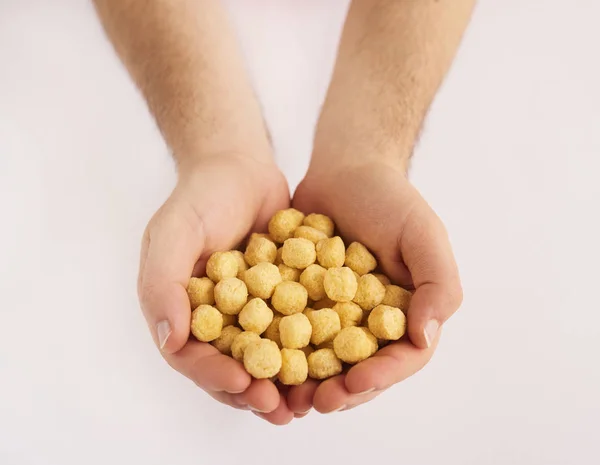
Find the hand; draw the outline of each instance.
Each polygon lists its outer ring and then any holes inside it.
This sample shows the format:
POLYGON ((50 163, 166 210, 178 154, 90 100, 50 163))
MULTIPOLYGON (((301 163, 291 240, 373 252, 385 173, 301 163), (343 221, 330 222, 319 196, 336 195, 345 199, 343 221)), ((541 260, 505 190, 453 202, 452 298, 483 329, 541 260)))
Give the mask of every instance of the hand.
POLYGON ((235 248, 249 232, 266 230, 268 220, 277 210, 289 207, 289 192, 285 179, 273 162, 259 162, 247 156, 219 155, 180 167, 180 178, 172 194, 150 221, 143 237, 138 287, 141 305, 154 339, 167 362, 217 400, 236 408, 271 412, 259 415, 274 424, 285 424, 293 418, 285 400, 270 380, 253 380, 240 363, 220 353, 212 345, 189 339, 191 310, 186 290, 190 277, 203 272, 206 261, 212 252, 235 248))
POLYGON ((418 192, 408 181, 403 166, 373 162, 363 165, 344 166, 330 169, 322 167, 318 173, 311 169, 297 190, 292 205, 303 212, 319 212, 330 216, 335 222, 344 238, 350 241, 359 241, 368 247, 377 257, 380 265, 393 282, 416 289, 408 313, 408 337, 387 346, 374 356, 352 367, 348 372, 320 383, 310 381, 291 390, 288 396, 288 404, 294 412, 304 412, 313 406, 322 413, 351 408, 372 399, 385 390, 417 372, 429 361, 437 344, 441 326, 460 306, 462 299, 460 279, 446 231, 441 221, 418 192))

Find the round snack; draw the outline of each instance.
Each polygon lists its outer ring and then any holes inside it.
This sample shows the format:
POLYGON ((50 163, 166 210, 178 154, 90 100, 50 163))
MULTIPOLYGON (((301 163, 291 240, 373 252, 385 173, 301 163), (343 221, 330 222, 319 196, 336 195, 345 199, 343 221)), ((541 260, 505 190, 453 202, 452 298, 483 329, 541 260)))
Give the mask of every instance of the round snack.
POLYGON ((187 292, 192 310, 202 304, 209 305, 214 305, 214 284, 208 277, 198 278, 192 277, 188 283, 187 292))
POLYGON ((254 298, 247 303, 240 312, 238 316, 238 320, 241 327, 246 331, 251 331, 261 335, 266 330, 273 320, 274 317, 273 312, 261 298, 254 298))
POLYGON ((244 352, 243 359, 244 366, 247 372, 257 379, 266 379, 277 375, 281 368, 282 362, 282 357, 279 348, 275 342, 265 339, 248 344, 244 352))
POLYGON ((310 312, 307 316, 312 327, 311 343, 317 345, 332 340, 337 334, 340 331, 341 327, 340 319, 337 313, 331 309, 323 309, 310 312))
POLYGON ((312 353, 308 357, 308 373, 311 378, 316 379, 325 379, 339 374, 342 370, 342 363, 337 357, 333 349, 319 349, 312 353))
POLYGON ((340 268, 331 268, 327 270, 324 279, 324 288, 327 295, 332 301, 341 302, 351 301, 355 296, 358 287, 356 278, 352 270, 347 267, 342 267, 340 268))
POLYGON ((294 238, 304 238, 309 240, 315 244, 321 240, 329 238, 325 233, 309 226, 299 226, 294 233, 294 238))
POLYGON ((376 337, 365 328, 361 328, 353 326, 341 330, 335 338, 333 342, 334 350, 337 357, 341 360, 347 363, 357 363, 368 358, 378 350, 378 345, 376 337))
POLYGON ((223 322, 223 328, 227 326, 231 326, 232 324, 234 327, 237 323, 237 316, 235 315, 223 314, 222 312, 223 322))
POLYGON ((237 276, 238 272, 238 262, 235 256, 230 252, 214 252, 207 261, 206 268, 206 274, 213 282, 217 283, 223 279, 237 276))
POLYGON ((276 286, 272 296, 271 303, 274 309, 284 315, 290 315, 301 312, 306 308, 308 296, 307 290, 300 284, 292 281, 284 281, 276 286))
POLYGON ((270 263, 266 263, 262 262, 248 269, 244 274, 244 280, 249 291, 253 296, 268 300, 272 295, 275 288, 282 280, 278 267, 270 263))
POLYGON ((336 303, 333 307, 333 309, 339 316, 342 329, 347 327, 354 326, 359 326, 363 318, 363 312, 361 308, 354 302, 342 302, 336 303))
POLYGON ((250 343, 259 341, 261 340, 260 336, 256 333, 251 331, 245 331, 239 333, 234 339, 231 345, 231 353, 233 358, 238 361, 242 362, 244 354, 246 348, 250 343))
POLYGON ((325 215, 313 213, 308 215, 304 219, 303 224, 310 227, 314 228, 324 233, 328 237, 332 237, 335 229, 334 222, 330 218, 325 215))
POLYGON ((386 292, 385 286, 372 274, 365 274, 358 279, 358 287, 353 301, 359 305, 364 310, 371 310, 382 302, 386 292))
POLYGON ((325 298, 315 302, 312 307, 315 310, 319 310, 325 308, 332 308, 335 306, 336 302, 332 300, 327 297, 325 297, 325 298))
POLYGON ((372 310, 368 318, 368 327, 375 337, 379 339, 392 340, 398 340, 403 336, 406 330, 406 317, 399 308, 383 305, 379 305, 372 310))
POLYGON ((253 234, 250 239, 244 255, 246 262, 251 266, 256 265, 261 262, 274 263, 277 253, 277 245, 269 239, 263 236, 257 234, 253 234))
POLYGON ((222 353, 226 355, 231 355, 231 350, 232 344, 234 340, 242 331, 241 329, 235 326, 224 326, 220 336, 212 342, 212 345, 218 349, 222 353))
POLYGON ((316 257, 315 245, 307 239, 301 238, 292 238, 286 240, 283 245, 282 256, 283 262, 288 266, 299 269, 303 269, 314 263, 315 263, 316 257))
POLYGON ((275 314, 271 323, 268 327, 264 333, 264 337, 275 342, 280 348, 283 347, 281 342, 280 333, 280 323, 283 317, 283 316, 279 314, 275 314))
POLYGON ((412 296, 411 292, 400 287, 395 285, 387 285, 386 288, 385 295, 381 303, 388 306, 400 308, 405 314, 409 307, 412 296))
POLYGON ((241 251, 237 250, 233 250, 229 252, 234 256, 238 265, 238 272, 236 276, 237 278, 242 279, 243 279, 243 273, 248 269, 248 265, 245 260, 244 255, 241 251))
POLYGON ((217 283, 214 290, 216 306, 223 314, 237 315, 246 303, 248 295, 248 291, 246 286, 243 281, 234 277, 232 278, 226 278, 217 283))
POLYGON ((278 265, 278 268, 283 281, 291 281, 298 282, 302 271, 298 269, 290 267, 282 263, 278 265))
POLYGON ((384 274, 376 273, 372 275, 374 275, 384 286, 390 285, 391 283, 390 279, 386 276, 384 274))
POLYGON ((301 225, 304 219, 304 214, 296 209, 290 208, 276 212, 269 222, 268 227, 269 232, 274 241, 281 243, 293 236, 295 229, 301 225))
POLYGON ((215 307, 208 305, 200 305, 192 312, 191 325, 191 332, 200 342, 209 342, 218 338, 221 334, 223 323, 223 319, 221 314, 215 307))
POLYGON ((301 274, 298 281, 306 288, 309 298, 315 301, 319 301, 325 298, 326 295, 323 283, 325 274, 327 270, 321 266, 316 264, 312 264, 305 269, 301 274))
POLYGON ((312 331, 312 326, 307 316, 301 313, 299 313, 292 315, 283 317, 280 322, 279 327, 280 337, 282 346, 289 349, 300 349, 308 345, 310 342, 312 331))
POLYGON ((345 246, 343 241, 340 236, 336 236, 319 242, 316 246, 317 259, 320 265, 326 268, 335 268, 344 266, 345 256, 345 246))
POLYGON ((308 373, 308 367, 306 355, 302 350, 284 348, 281 351, 282 364, 278 377, 282 384, 287 385, 300 385, 307 379, 308 373))
POLYGON ((361 276, 372 271, 378 266, 375 258, 368 250, 365 246, 357 242, 352 242, 346 251, 345 264, 361 276))

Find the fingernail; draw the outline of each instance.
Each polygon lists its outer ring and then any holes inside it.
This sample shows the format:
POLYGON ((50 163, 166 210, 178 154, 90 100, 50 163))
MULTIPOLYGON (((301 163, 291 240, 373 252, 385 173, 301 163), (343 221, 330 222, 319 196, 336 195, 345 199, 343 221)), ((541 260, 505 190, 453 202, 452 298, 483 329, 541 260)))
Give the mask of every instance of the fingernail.
POLYGON ((328 412, 329 413, 334 413, 339 412, 345 409, 347 407, 345 404, 341 406, 335 410, 328 412))
POLYGON ((298 412, 298 414, 303 415, 305 415, 309 413, 312 409, 313 408, 309 408, 309 409, 303 412, 298 412))
POLYGON ((430 347, 432 342, 435 338, 438 332, 439 328, 439 324, 436 320, 432 319, 427 322, 424 328, 424 337, 426 341, 427 347, 430 347))
POLYGON ((251 411, 259 413, 268 413, 267 411, 261 410, 252 406, 249 405, 248 407, 251 411))
POLYGON ((370 393, 374 391, 375 391, 375 387, 373 387, 369 389, 362 392, 357 393, 356 395, 365 395, 370 393))
POLYGON ((163 349, 165 345, 172 332, 170 324, 168 320, 163 320, 156 325, 157 336, 158 338, 160 350, 164 350, 163 349))

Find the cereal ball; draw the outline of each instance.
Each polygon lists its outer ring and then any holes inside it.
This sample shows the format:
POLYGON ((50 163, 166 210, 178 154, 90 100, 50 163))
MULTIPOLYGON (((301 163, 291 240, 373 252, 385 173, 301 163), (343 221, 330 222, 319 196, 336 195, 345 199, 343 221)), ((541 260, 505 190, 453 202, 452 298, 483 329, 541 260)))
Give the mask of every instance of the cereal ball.
POLYGON ((275 288, 282 280, 278 267, 270 263, 262 262, 248 269, 244 274, 244 280, 250 293, 254 296, 264 299, 272 298, 271 297, 275 288))
POLYGON ((351 326, 359 326, 363 318, 363 312, 359 305, 353 302, 339 302, 334 305, 333 309, 339 316, 342 329, 351 326))
POLYGON ((355 296, 358 287, 356 277, 350 268, 346 267, 342 267, 340 268, 331 268, 327 270, 324 279, 324 288, 328 297, 337 302, 351 301, 355 296))
POLYGON ((327 270, 321 266, 316 264, 312 264, 305 269, 301 274, 299 279, 300 283, 306 288, 309 298, 315 301, 323 300, 326 296, 326 295, 323 283, 325 274, 327 270))
POLYGON ((236 277, 240 279, 243 279, 243 273, 248 269, 248 265, 245 260, 244 255, 241 251, 237 250, 233 250, 229 252, 233 255, 237 262, 238 266, 238 272, 236 277))
POLYGON ((385 286, 372 274, 365 274, 358 279, 358 284, 356 293, 353 300, 356 303, 364 310, 371 310, 382 302, 386 292, 385 286))
POLYGON ((236 325, 237 323, 237 316, 235 315, 223 314, 222 312, 223 322, 223 329, 227 326, 236 325))
POLYGON ((192 277, 188 283, 187 292, 192 310, 202 304, 209 305, 214 305, 214 284, 208 277, 198 278, 192 277))
POLYGON ((238 334, 234 339, 231 345, 231 353, 233 358, 238 361, 242 362, 244 354, 246 348, 250 343, 260 341, 261 337, 257 333, 250 331, 243 331, 238 334))
POLYGON ((306 381, 308 374, 308 365, 305 353, 301 350, 285 348, 281 350, 282 363, 278 378, 283 385, 299 385, 306 381))
POLYGON ((191 332, 199 341, 208 342, 215 340, 220 336, 223 324, 223 319, 221 314, 215 307, 208 305, 200 305, 192 312, 191 325, 191 332))
POLYGON ((337 313, 331 309, 323 309, 310 312, 307 316, 312 327, 311 343, 317 345, 332 340, 337 334, 340 331, 341 327, 340 319, 337 313))
POLYGON ((206 274, 213 282, 217 283, 223 279, 237 276, 238 272, 238 261, 235 256, 235 255, 230 252, 214 252, 207 261, 206 268, 206 274))
POLYGON ((334 349, 319 349, 308 356, 308 373, 311 378, 316 379, 325 379, 340 374, 342 370, 342 364, 335 354, 334 349))
POLYGON ((305 355, 307 357, 312 353, 314 352, 314 349, 309 345, 306 346, 300 349, 305 355))
POLYGON ((267 328, 264 333, 264 337, 275 342, 280 348, 283 347, 281 342, 280 333, 280 323, 284 315, 279 314, 275 314, 271 323, 267 328))
POLYGON ((390 285, 391 283, 390 279, 386 276, 384 274, 376 273, 372 275, 374 275, 384 286, 390 285))
POLYGON ((398 340, 403 336, 406 330, 406 317, 399 308, 383 305, 379 305, 372 310, 368 318, 368 328, 376 338, 390 340, 398 340))
POLYGON ((347 363, 357 363, 368 358, 378 350, 378 345, 377 340, 373 334, 360 328, 355 326, 351 326, 341 330, 335 338, 333 342, 335 354, 341 360, 347 363))
POLYGON ((277 285, 273 294, 271 301, 273 308, 284 315, 290 315, 301 312, 306 308, 308 296, 307 290, 300 284, 292 281, 284 281, 277 285))
POLYGON ((294 235, 295 238, 304 238, 309 240, 315 244, 324 239, 326 239, 329 237, 324 233, 314 228, 307 226, 300 226, 295 230, 294 235))
POLYGON ((237 278, 234 277, 230 278, 226 278, 217 283, 214 290, 216 306, 222 313, 233 315, 238 314, 242 308, 246 303, 248 295, 248 291, 244 282, 237 278))
POLYGON ((276 212, 269 222, 268 227, 269 232, 274 241, 281 243, 293 236, 295 229, 301 225, 304 219, 304 214, 296 209, 290 208, 276 212))
POLYGON ((282 358, 280 350, 275 342, 265 339, 261 339, 260 341, 252 342, 246 346, 243 357, 244 366, 247 372, 257 379, 266 379, 277 375, 281 368, 282 362, 282 358))
POLYGON ((310 342, 312 331, 312 326, 307 316, 301 313, 298 313, 293 315, 283 317, 280 322, 279 329, 282 346, 289 349, 300 349, 308 345, 310 342))
POLYGON ((274 263, 277 253, 277 246, 271 240, 257 234, 253 234, 250 239, 244 255, 246 262, 251 266, 256 265, 261 262, 274 263))
POLYGON ((308 215, 304 218, 303 224, 310 227, 314 228, 324 233, 328 237, 332 237, 334 232, 335 226, 333 221, 328 217, 324 215, 320 214, 313 213, 308 215))
POLYGON ((284 247, 279 247, 277 250, 276 259, 275 257, 274 264, 277 265, 283 264, 282 256, 283 248, 284 247))
POLYGON ((335 306, 336 302, 332 300, 327 297, 325 297, 325 298, 315 302, 312 307, 313 309, 318 310, 325 308, 332 308, 335 306))
POLYGON ((326 268, 336 268, 344 266, 345 256, 345 246, 343 240, 338 235, 329 239, 323 240, 316 244, 317 259, 320 265, 326 268))
POLYGON ((282 263, 282 264, 278 265, 278 268, 283 281, 291 281, 298 282, 301 274, 302 270, 296 269, 297 268, 292 268, 282 263))
POLYGON ((315 262, 316 256, 315 245, 307 239, 301 238, 292 238, 286 240, 283 245, 282 255, 282 259, 285 264, 293 268, 304 269, 315 262))
POLYGON ((273 312, 261 298, 254 298, 244 306, 238 316, 238 320, 241 327, 246 331, 251 331, 261 335, 266 330, 273 320, 274 316, 273 312))
POLYGON ((274 241, 270 235, 266 233, 252 233, 250 237, 250 240, 255 237, 267 239, 271 241, 271 242, 275 242, 274 241))
POLYGON ((381 303, 384 305, 386 305, 399 308, 405 312, 408 310, 412 296, 411 292, 400 287, 395 285, 387 285, 385 295, 381 303))
POLYGON ((357 242, 353 242, 348 248, 346 252, 345 265, 349 267, 361 276, 372 271, 378 266, 375 258, 368 250, 365 246, 357 242))
POLYGON ((235 326, 224 326, 220 336, 212 342, 212 345, 218 349, 222 353, 226 355, 231 355, 231 350, 232 344, 234 340, 242 331, 241 329, 235 326))

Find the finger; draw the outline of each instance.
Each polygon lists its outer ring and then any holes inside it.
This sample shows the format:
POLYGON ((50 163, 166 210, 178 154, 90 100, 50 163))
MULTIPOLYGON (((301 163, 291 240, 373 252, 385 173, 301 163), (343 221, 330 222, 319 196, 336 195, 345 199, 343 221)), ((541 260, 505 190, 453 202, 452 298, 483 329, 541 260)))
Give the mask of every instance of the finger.
POLYGON ((225 392, 215 392, 207 391, 208 394, 214 399, 223 404, 234 408, 240 410, 249 410, 247 406, 243 405, 237 404, 232 394, 225 392))
POLYGON ((257 416, 275 425, 279 425, 280 426, 288 424, 293 420, 294 416, 293 412, 288 408, 286 400, 284 396, 280 394, 280 401, 278 407, 273 411, 268 413, 252 412, 257 416))
POLYGON ((314 396, 314 409, 321 413, 333 413, 345 409, 350 403, 352 395, 346 388, 345 383, 346 374, 342 374, 326 380, 319 385, 314 396))
POLYGON ((289 408, 296 414, 302 415, 308 413, 312 407, 314 395, 319 385, 318 381, 311 379, 307 379, 304 383, 298 386, 292 386, 288 392, 287 399, 289 408))
POLYGON ((270 380, 263 379, 261 380, 253 380, 250 385, 242 394, 238 394, 234 396, 234 401, 239 405, 244 405, 253 411, 263 413, 273 412, 279 406, 280 400, 280 395, 278 389, 270 380))
POLYGON ((377 397, 383 393, 383 391, 375 391, 365 394, 355 394, 351 396, 349 400, 349 404, 341 411, 347 411, 355 408, 372 400, 377 397))

